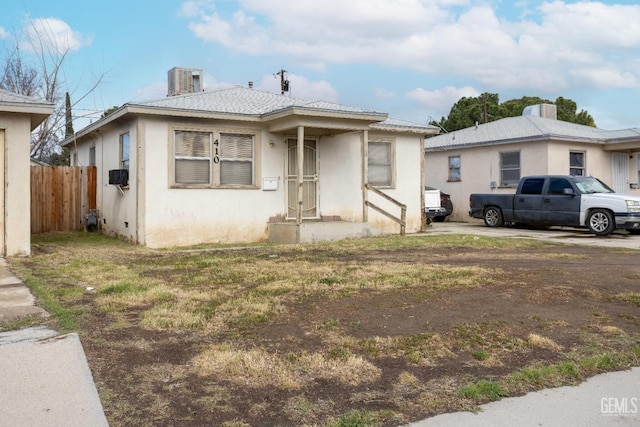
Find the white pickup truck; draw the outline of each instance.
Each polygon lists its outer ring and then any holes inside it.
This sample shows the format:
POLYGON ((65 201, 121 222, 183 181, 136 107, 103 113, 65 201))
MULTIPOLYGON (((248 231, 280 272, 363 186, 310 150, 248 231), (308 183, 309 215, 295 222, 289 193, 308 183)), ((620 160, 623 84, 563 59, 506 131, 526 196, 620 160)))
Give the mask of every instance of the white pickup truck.
POLYGON ((640 233, 640 197, 632 195, 616 193, 597 178, 559 175, 527 176, 521 179, 515 194, 471 194, 469 215, 475 218, 483 218, 486 225, 492 227, 503 226, 506 222, 530 225, 587 227, 595 235, 609 235, 616 229, 625 229, 634 234, 640 233))

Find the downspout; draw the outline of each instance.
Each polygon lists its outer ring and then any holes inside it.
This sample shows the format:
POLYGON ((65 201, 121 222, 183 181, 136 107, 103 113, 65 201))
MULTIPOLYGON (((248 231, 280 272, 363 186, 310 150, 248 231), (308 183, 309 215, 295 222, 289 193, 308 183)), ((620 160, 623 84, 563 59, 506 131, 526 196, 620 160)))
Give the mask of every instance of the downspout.
POLYGON ((145 125, 138 119, 136 131, 136 174, 136 190, 135 213, 136 223, 135 238, 136 244, 146 245, 145 225, 146 217, 146 196, 145 198, 146 187, 145 170, 146 146, 145 125))

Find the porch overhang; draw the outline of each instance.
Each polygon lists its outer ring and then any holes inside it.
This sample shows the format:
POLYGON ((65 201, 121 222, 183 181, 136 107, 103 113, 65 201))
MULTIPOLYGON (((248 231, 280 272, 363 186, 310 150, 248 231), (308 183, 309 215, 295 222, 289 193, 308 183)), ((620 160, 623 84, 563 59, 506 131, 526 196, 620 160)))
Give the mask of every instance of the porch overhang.
POLYGON ((603 151, 614 152, 640 152, 640 139, 635 139, 631 140, 610 141, 604 144, 603 151))
POLYGON ((285 133, 294 131, 302 126, 305 130, 305 135, 311 136, 332 135, 343 133, 368 130, 372 124, 378 123, 387 119, 387 115, 380 113, 337 113, 333 111, 299 108, 289 108, 264 116, 264 120, 268 125, 270 132, 277 133, 285 133))

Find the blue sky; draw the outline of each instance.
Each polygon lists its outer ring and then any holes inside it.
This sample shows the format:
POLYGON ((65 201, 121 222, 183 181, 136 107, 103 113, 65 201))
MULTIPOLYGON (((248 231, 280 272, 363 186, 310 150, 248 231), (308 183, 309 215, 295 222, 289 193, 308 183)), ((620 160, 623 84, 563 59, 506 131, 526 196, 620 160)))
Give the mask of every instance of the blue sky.
MULTIPOLYGON (((141 0, 89 2, 85 0, 2 0, 0 19, 0 58, 23 40, 26 29, 40 28, 53 36, 51 41, 70 50, 64 62, 63 86, 78 104, 73 114, 96 118, 106 108, 134 101, 166 97, 167 70, 175 66, 203 69, 205 90, 253 81, 255 88, 279 93, 279 80, 273 74, 284 68, 291 83, 291 96, 332 101, 388 113, 392 117, 422 124, 446 116, 454 103, 463 96, 476 96, 484 92, 499 93, 501 101, 526 96, 537 96, 554 100, 559 96, 572 99, 594 117, 599 128, 612 129, 640 127, 640 6, 637 1, 429 0, 141 0), (85 97, 90 88, 102 76, 99 86, 85 97)), ((26 60, 33 59, 26 44, 21 46, 26 60)), ((77 121, 76 131, 88 122, 77 121)))

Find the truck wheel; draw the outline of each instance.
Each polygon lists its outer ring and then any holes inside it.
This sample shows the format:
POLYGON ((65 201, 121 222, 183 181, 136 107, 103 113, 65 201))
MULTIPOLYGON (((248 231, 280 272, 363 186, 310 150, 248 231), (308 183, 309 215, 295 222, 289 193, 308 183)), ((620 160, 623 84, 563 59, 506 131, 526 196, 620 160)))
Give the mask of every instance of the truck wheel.
POLYGON ((610 235, 615 229, 615 223, 613 215, 608 210, 600 209, 595 209, 588 214, 587 221, 587 225, 590 231, 595 234, 599 236, 603 236, 610 235))
POLYGON ((489 207, 485 209, 483 217, 484 217, 484 222, 486 226, 491 227, 500 227, 504 225, 504 219, 502 213, 500 209, 496 207, 489 207))

